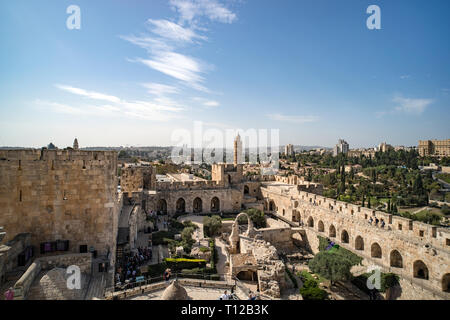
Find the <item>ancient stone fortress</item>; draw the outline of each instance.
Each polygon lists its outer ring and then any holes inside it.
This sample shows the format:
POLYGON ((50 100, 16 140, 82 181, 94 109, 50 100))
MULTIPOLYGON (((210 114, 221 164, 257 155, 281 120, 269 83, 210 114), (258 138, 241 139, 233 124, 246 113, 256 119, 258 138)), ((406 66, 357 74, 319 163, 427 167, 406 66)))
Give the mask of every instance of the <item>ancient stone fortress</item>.
MULTIPOLYGON (((59 150, 0 150, 0 227, 0 238, 4 238, 4 245, 0 245, 0 285, 8 280, 14 270, 22 271, 13 284, 18 299, 36 296, 54 298, 71 297, 61 290, 63 281, 61 269, 73 264, 82 264, 85 277, 93 277, 99 262, 107 262, 112 273, 119 245, 133 250, 137 245, 137 235, 147 227, 146 213, 153 210, 171 215, 213 213, 240 213, 243 209, 258 208, 282 223, 269 223, 267 228, 255 229, 250 220, 246 231, 240 232, 237 219, 226 233, 228 271, 230 276, 256 281, 262 294, 277 299, 287 285, 284 265, 279 252, 295 252, 300 246, 316 253, 318 249, 318 236, 326 237, 362 257, 364 266, 377 265, 385 272, 393 272, 401 277, 402 299, 449 299, 450 267, 450 234, 449 230, 320 196, 321 185, 308 184, 293 177, 267 176, 243 176, 243 164, 213 164, 211 181, 195 179, 182 175, 168 181, 157 181, 155 169, 150 166, 126 166, 121 168, 120 185, 122 190, 118 192, 117 153, 106 151, 80 151, 74 143, 74 148, 59 150), (52 277, 59 280, 53 283, 48 282, 52 277)), ((71 298, 77 299, 91 296, 88 289, 83 295, 71 298)))

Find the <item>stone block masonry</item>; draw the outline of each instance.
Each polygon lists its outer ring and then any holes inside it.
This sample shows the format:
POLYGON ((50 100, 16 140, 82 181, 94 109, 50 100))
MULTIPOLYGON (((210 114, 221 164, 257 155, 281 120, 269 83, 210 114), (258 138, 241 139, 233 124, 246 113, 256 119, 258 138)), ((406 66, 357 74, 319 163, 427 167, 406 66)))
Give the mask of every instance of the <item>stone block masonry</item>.
POLYGON ((19 233, 31 233, 31 244, 37 249, 35 254, 40 255, 40 243, 62 240, 69 240, 69 252, 76 253, 80 252, 80 246, 87 246, 88 251, 92 246, 100 255, 105 255, 109 252, 110 263, 114 263, 118 223, 119 204, 117 193, 117 153, 113 151, 84 151, 68 149, 63 150, 29 149, 21 150, 0 150, 0 224, 8 230, 6 242, 19 233))

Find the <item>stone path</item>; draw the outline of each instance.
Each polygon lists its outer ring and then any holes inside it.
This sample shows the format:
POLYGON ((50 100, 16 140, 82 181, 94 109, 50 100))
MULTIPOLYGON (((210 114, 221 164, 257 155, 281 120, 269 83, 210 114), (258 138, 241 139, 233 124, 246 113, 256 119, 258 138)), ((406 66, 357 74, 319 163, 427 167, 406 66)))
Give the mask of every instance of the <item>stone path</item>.
POLYGON ((226 265, 227 260, 226 251, 226 245, 221 239, 217 237, 215 240, 216 248, 218 257, 218 261, 216 265, 217 273, 222 274, 227 274, 228 272, 228 268, 226 265))

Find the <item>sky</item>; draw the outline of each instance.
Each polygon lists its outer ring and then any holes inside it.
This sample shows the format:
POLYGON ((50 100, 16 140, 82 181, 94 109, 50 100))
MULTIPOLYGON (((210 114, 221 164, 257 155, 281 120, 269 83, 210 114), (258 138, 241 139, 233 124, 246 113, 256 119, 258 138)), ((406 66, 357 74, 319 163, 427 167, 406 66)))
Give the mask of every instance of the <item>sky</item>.
POLYGON ((98 146, 167 146, 179 144, 182 137, 189 141, 195 140, 195 128, 202 127, 203 132, 226 134, 230 130, 267 130, 269 135, 279 129, 279 144, 334 146, 341 137, 350 144, 350 148, 371 147, 385 141, 393 145, 416 146, 419 139, 450 139, 450 1, 400 0, 392 1, 370 0, 281 0, 126 0, 58 0, 3 0, 0 7, 0 146, 41 147, 51 142, 60 147, 70 146, 76 136, 81 147, 98 146), (369 30, 365 22, 371 14, 365 11, 371 5, 378 5, 381 13, 381 29, 369 30), (68 29, 67 21, 74 22, 67 10, 72 4, 80 8, 80 29, 68 29))

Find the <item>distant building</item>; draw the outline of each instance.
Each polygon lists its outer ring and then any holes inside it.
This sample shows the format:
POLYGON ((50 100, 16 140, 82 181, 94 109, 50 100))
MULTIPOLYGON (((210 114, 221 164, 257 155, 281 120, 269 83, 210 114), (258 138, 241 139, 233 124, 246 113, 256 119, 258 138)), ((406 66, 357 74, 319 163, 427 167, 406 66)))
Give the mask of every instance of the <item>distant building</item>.
POLYGON ((333 155, 336 156, 340 153, 347 154, 348 154, 349 150, 349 145, 345 140, 341 139, 339 139, 338 142, 338 144, 336 144, 333 150, 333 155))
POLYGON ((419 155, 423 157, 427 156, 438 157, 446 157, 450 156, 450 139, 445 139, 447 140, 419 140, 418 149, 419 155))
POLYGON ((235 139, 234 142, 234 165, 241 164, 243 163, 242 154, 242 141, 239 134, 238 134, 235 139))
POLYGON ((294 153, 294 146, 291 144, 287 144, 285 147, 285 154, 288 156, 292 156, 294 153))
POLYGON ((73 148, 74 150, 78 150, 79 148, 78 141, 76 137, 73 143, 73 148))
POLYGON ((392 149, 393 149, 392 145, 390 145, 385 142, 381 143, 380 143, 377 150, 378 151, 382 152, 386 152, 392 149))

